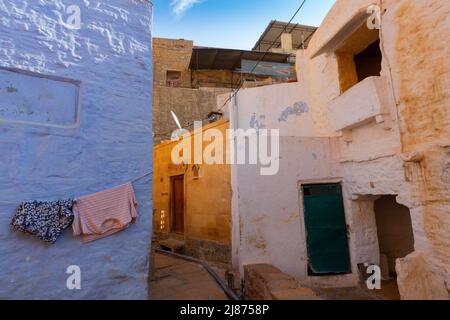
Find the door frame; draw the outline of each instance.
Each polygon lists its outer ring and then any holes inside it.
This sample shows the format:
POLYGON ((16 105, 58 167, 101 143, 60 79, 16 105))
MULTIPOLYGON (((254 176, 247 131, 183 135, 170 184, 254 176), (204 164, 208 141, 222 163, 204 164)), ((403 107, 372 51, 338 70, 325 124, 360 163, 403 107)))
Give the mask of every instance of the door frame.
POLYGON ((351 230, 352 229, 350 216, 351 210, 350 211, 351 205, 349 195, 347 191, 346 184, 343 178, 338 178, 309 179, 299 180, 297 184, 298 194, 298 201, 300 212, 300 222, 302 233, 303 231, 304 250, 306 257, 304 266, 306 271, 305 278, 311 278, 318 279, 319 285, 321 277, 326 284, 328 279, 334 279, 339 278, 347 279, 349 283, 353 282, 356 268, 353 258, 353 253, 355 248, 351 230), (346 274, 326 275, 309 275, 308 273, 309 261, 307 245, 307 231, 305 219, 305 214, 304 197, 302 187, 305 185, 313 185, 316 184, 340 184, 342 189, 342 193, 344 209, 344 213, 347 229, 347 238, 350 261, 350 272, 346 274))
POLYGON ((169 227, 169 234, 174 235, 181 237, 182 236, 184 237, 186 230, 186 195, 186 175, 184 174, 176 174, 174 175, 170 175, 169 178, 170 183, 169 190, 169 203, 170 213, 169 218, 170 216, 169 227), (183 233, 179 233, 174 231, 174 196, 173 183, 174 179, 182 176, 183 180, 183 233))

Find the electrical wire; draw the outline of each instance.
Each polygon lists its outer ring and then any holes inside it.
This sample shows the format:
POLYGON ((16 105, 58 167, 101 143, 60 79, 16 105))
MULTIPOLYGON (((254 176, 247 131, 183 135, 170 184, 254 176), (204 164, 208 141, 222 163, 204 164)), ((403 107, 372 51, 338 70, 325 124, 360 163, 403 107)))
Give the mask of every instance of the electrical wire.
MULTIPOLYGON (((249 73, 253 73, 261 62, 262 62, 273 47, 278 41, 285 32, 295 18, 302 9, 305 4, 307 0, 303 0, 303 1, 292 17, 275 40, 272 43, 260 59, 255 65, 249 73)), ((218 109, 218 112, 222 111, 226 106, 239 92, 242 88, 243 84, 243 81, 241 81, 238 88, 226 101, 222 106, 222 107, 218 109)))

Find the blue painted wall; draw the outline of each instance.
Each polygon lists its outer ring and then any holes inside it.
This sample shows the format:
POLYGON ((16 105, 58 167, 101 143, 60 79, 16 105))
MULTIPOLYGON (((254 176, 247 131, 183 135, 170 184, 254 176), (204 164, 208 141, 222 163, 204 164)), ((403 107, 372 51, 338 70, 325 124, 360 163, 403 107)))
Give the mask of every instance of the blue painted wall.
MULTIPOLYGON (((13 232, 8 224, 20 201, 31 199, 52 200, 81 196, 110 188, 152 171, 152 118, 151 3, 146 0, 110 0, 106 1, 60 0, 55 1, 15 0, 2 0, 0 4, 0 67, 14 68, 81 81, 82 87, 80 98, 80 126, 73 129, 14 123, 0 120, 0 298, 39 299, 147 299, 148 257, 152 231, 152 174, 134 184, 139 204, 139 216, 137 223, 122 233, 90 244, 82 244, 81 240, 72 236, 71 230, 67 230, 55 245, 47 245, 32 237, 13 232), (69 291, 66 287, 66 268, 71 265, 81 266, 82 290, 69 291), (62 24, 69 16, 66 11, 67 7, 74 4, 81 8, 81 28, 77 30, 68 29, 62 24)), ((68 104, 60 107, 69 108, 74 97, 67 95, 68 104)), ((9 92, 0 87, 0 101, 9 92)), ((37 85, 30 81, 29 90, 35 90, 37 85)))

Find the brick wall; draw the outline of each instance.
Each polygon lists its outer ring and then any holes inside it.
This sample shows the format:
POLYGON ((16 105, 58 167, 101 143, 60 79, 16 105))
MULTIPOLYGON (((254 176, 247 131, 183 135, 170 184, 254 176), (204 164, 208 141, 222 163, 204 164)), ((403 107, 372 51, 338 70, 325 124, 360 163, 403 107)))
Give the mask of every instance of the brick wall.
POLYGON ((153 41, 154 98, 153 107, 153 117, 154 139, 156 143, 171 139, 171 133, 178 128, 171 115, 170 111, 174 111, 179 118, 182 125, 188 129, 188 124, 205 119, 208 114, 216 109, 216 100, 218 95, 228 92, 221 83, 223 76, 221 72, 215 72, 215 76, 212 77, 212 81, 219 84, 210 86, 213 88, 193 88, 191 81, 192 72, 189 68, 193 47, 193 41, 156 38, 153 41), (177 71, 181 72, 181 80, 179 88, 168 87, 166 83, 167 77, 167 71, 177 71))
POLYGON ((171 115, 170 111, 174 111, 180 120, 181 124, 188 129, 192 129, 185 125, 194 121, 202 121, 211 112, 215 110, 217 105, 216 99, 218 95, 228 92, 228 89, 213 88, 189 89, 184 88, 154 87, 154 109, 153 114, 154 138, 155 144, 165 140, 170 140, 171 134, 177 127, 171 115))
POLYGON ((193 46, 193 41, 183 40, 175 40, 171 39, 155 38, 153 41, 153 66, 154 86, 166 86, 166 79, 167 71, 177 71, 181 72, 181 87, 186 88, 191 88, 191 73, 189 69, 193 46))

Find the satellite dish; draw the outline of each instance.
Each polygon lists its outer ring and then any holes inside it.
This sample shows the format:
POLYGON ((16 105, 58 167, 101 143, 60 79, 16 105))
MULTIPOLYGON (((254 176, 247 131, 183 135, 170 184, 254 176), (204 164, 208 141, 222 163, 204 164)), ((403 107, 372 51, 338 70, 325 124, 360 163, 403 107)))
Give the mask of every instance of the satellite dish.
POLYGON ((178 129, 173 132, 171 138, 171 140, 177 140, 181 137, 187 134, 189 134, 189 131, 185 129, 183 129, 179 120, 175 113, 172 111, 171 110, 171 114, 175 122, 178 127, 178 129))
POLYGON ((185 129, 178 129, 176 130, 172 133, 171 140, 177 140, 181 137, 187 135, 185 134, 189 134, 189 131, 185 129))

